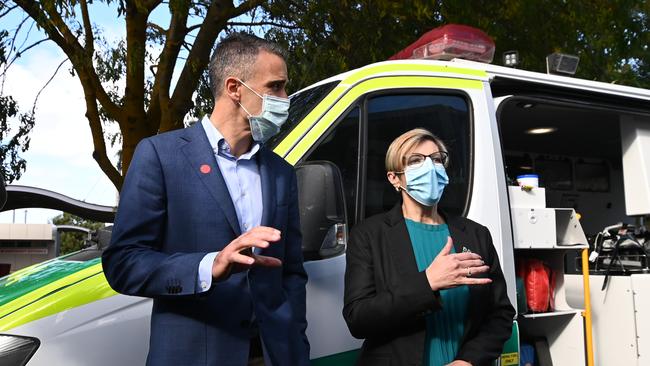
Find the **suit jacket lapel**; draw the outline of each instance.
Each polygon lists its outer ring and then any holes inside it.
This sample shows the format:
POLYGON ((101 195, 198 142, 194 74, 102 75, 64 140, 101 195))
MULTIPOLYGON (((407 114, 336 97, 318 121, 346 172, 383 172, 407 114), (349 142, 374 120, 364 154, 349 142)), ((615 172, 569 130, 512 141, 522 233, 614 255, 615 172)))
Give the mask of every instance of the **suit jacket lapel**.
POLYGON ((274 221, 274 217, 276 202, 276 187, 274 178, 272 173, 271 162, 269 155, 271 152, 262 146, 258 152, 258 156, 261 184, 263 203, 263 207, 261 223, 262 226, 272 226, 274 221))
POLYGON ((180 148, 189 162, 198 179, 203 182, 212 197, 217 201, 218 205, 223 212, 234 232, 238 237, 241 233, 235 209, 222 174, 219 168, 212 148, 200 122, 198 122, 194 125, 186 129, 186 134, 180 138, 188 142, 180 148), (205 168, 207 165, 209 169, 205 168))

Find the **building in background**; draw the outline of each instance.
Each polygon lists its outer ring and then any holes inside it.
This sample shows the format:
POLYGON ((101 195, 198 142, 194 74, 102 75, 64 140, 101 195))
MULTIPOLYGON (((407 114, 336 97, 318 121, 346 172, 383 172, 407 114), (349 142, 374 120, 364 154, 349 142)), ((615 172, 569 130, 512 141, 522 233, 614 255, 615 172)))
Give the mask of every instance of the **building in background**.
POLYGON ((59 255, 61 246, 60 233, 68 231, 85 232, 90 240, 91 230, 83 227, 69 225, 37 224, 0 224, 0 277, 12 272, 55 257, 59 255))

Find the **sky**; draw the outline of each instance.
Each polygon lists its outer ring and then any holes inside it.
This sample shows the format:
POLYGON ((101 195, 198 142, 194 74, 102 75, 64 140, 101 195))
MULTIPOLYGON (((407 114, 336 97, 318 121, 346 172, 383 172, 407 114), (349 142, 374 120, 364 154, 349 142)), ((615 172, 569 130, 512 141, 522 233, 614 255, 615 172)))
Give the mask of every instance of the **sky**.
MULTIPOLYGON (((113 206, 117 205, 117 191, 92 157, 93 146, 90 128, 84 115, 85 105, 82 88, 78 79, 69 73, 71 63, 67 62, 39 97, 36 112, 36 122, 31 134, 31 141, 29 150, 21 155, 27 162, 27 167, 21 178, 11 184, 32 186, 51 190, 81 200, 92 203, 113 206)), ((52 75, 57 67, 66 57, 52 41, 37 46, 24 54, 9 69, 4 86, 4 93, 14 97, 23 111, 28 110, 32 105, 37 93, 52 75)), ((104 28, 104 35, 110 39, 118 39, 124 35, 124 20, 115 18, 115 11, 101 4, 92 6, 90 10, 93 21, 104 28)), ((22 209, 0 213, 0 223, 47 223, 60 212, 54 210, 38 209, 22 209)), ((13 30, 24 15, 19 11, 15 11, 7 18, 3 18, 0 28, 13 30)), ((33 30, 30 39, 37 40, 43 37, 43 33, 33 30)), ((116 148, 110 148, 109 157, 115 161, 116 148)), ((158 12, 157 18, 169 17, 164 12, 158 12)))

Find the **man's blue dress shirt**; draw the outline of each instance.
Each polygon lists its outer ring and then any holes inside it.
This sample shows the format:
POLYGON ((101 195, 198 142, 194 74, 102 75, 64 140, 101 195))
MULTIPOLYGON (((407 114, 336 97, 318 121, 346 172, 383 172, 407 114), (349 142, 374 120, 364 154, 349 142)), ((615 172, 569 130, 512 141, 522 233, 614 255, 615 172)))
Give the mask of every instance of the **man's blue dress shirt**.
MULTIPOLYGON (((241 232, 245 233, 255 227, 260 226, 263 208, 263 202, 259 167, 255 156, 261 146, 254 142, 249 151, 237 158, 232 155, 229 145, 223 136, 206 115, 201 122, 215 155, 218 167, 224 179, 236 212, 241 232)), ((200 263, 198 270, 198 292, 208 291, 212 282, 212 267, 214 259, 219 252, 214 252, 205 256, 200 263)))

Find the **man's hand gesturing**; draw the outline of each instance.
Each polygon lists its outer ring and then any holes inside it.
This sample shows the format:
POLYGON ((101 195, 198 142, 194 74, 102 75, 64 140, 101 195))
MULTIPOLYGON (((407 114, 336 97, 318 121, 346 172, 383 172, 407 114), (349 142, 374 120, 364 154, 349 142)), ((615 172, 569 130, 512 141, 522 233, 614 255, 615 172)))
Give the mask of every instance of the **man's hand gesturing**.
POLYGON ((231 273, 243 271, 255 265, 271 267, 277 267, 283 265, 279 259, 272 257, 253 254, 252 248, 266 248, 273 243, 279 241, 281 237, 280 231, 273 228, 267 227, 259 226, 241 235, 226 246, 215 258, 212 268, 212 276, 215 281, 219 281, 227 279, 231 273))

